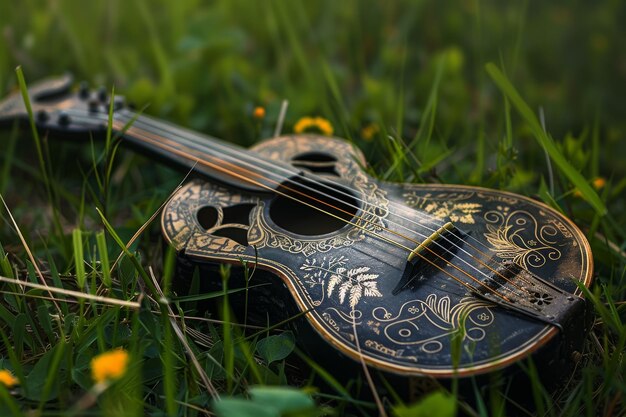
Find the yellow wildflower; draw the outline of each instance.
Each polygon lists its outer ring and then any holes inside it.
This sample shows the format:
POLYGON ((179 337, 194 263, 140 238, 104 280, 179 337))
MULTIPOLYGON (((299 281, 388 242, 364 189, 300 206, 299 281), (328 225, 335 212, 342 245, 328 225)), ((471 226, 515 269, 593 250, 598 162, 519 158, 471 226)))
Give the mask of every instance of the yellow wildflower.
MULTIPOLYGON (((606 186, 606 179, 602 177, 596 177, 591 183, 592 186, 597 190, 599 190, 606 186)), ((573 196, 578 198, 582 198, 583 196, 579 189, 576 188, 573 192, 573 196)))
POLYGON ((126 371, 129 358, 128 352, 122 349, 116 349, 111 351, 105 352, 93 358, 91 362, 92 377, 95 382, 98 383, 111 379, 118 379, 124 375, 126 371))
POLYGON ((265 108, 261 107, 262 106, 258 106, 254 108, 253 113, 253 117, 257 119, 261 119, 264 118, 266 113, 265 108))
POLYGON ((319 117, 301 117, 297 122, 294 127, 295 133, 302 133, 306 131, 313 129, 318 131, 325 135, 329 136, 333 134, 333 128, 330 122, 326 119, 319 117))
POLYGON ((361 132, 361 136, 362 136, 364 140, 368 141, 372 140, 375 134, 379 132, 379 127, 375 124, 370 124, 362 128, 361 132))
POLYGON ((309 117, 301 117, 296 123, 294 127, 294 132, 297 133, 301 133, 311 127, 313 123, 313 119, 309 117))
POLYGON ((19 380, 8 370, 0 370, 0 383, 2 384, 7 388, 11 388, 19 384, 19 380))
POLYGON ((592 183, 593 187, 597 189, 597 190, 601 189, 606 185, 606 181, 605 179, 601 177, 598 177, 594 179, 592 183))

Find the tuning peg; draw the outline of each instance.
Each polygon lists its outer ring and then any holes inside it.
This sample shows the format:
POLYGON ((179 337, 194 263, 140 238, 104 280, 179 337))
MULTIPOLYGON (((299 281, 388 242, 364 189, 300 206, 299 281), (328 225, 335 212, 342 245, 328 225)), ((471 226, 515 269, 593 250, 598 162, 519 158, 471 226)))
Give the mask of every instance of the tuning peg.
MULTIPOLYGON (((121 109, 124 105, 124 98, 120 96, 115 96, 113 100, 113 110, 116 111, 121 109)), ((110 101, 108 104, 107 102, 107 110, 110 105, 110 101)))
POLYGON ((49 118, 49 114, 44 110, 39 110, 36 115, 37 121, 41 123, 47 122, 49 118))
POLYGON ((58 116, 58 121, 59 125, 64 126, 65 126, 69 125, 71 121, 70 117, 65 111, 61 111, 58 116))
POLYGON ((84 100, 88 98, 90 94, 89 90, 89 86, 87 82, 85 81, 84 81, 80 83, 78 95, 79 97, 80 98, 84 100))
POLYGON ((94 113, 98 111, 98 106, 99 108, 100 103, 99 99, 93 97, 89 99, 88 104, 89 112, 94 113))
POLYGON ((101 103, 106 103, 108 94, 106 88, 103 86, 98 89, 98 91, 97 96, 101 103))

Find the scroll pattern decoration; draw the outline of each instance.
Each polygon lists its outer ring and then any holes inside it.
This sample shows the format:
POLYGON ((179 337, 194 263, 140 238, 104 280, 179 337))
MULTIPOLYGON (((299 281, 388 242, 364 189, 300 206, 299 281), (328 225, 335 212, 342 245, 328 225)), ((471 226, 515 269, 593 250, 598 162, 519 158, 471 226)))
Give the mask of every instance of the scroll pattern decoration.
POLYGON ((429 294, 425 300, 417 299, 405 302, 395 314, 390 311, 385 307, 377 307, 372 312, 372 317, 382 324, 385 337, 396 345, 418 348, 427 353, 436 353, 441 351, 446 340, 455 335, 471 341, 476 342, 484 339, 486 335, 485 328, 494 322, 494 316, 491 310, 492 304, 472 297, 464 297, 457 304, 453 303, 449 296, 439 296, 435 294, 429 294), (431 335, 426 337, 420 335, 431 335))
POLYGON ((558 230, 553 223, 538 221, 533 214, 525 210, 512 210, 507 206, 497 206, 495 210, 490 210, 484 214, 487 230, 483 235, 498 258, 505 260, 510 260, 524 268, 539 268, 543 266, 549 261, 554 261, 560 259, 562 255, 561 251, 556 247, 558 230))

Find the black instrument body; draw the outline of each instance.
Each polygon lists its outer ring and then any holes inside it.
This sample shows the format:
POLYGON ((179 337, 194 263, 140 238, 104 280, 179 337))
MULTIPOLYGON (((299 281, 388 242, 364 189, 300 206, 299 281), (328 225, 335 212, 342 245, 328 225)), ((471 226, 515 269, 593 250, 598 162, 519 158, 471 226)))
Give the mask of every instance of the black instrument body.
MULTIPOLYGON (((472 296, 460 285, 441 272, 430 270, 431 275, 397 294, 391 295, 405 266, 406 254, 400 249, 394 250, 358 228, 347 225, 333 232, 311 236, 296 234, 276 224, 271 209, 277 197, 241 193, 201 180, 194 180, 174 195, 163 212, 162 223, 166 238, 188 258, 202 262, 229 262, 240 266, 242 260, 272 272, 284 282, 301 311, 308 311, 307 318, 324 339, 344 353, 356 359, 360 356, 381 369, 403 374, 440 376, 469 375, 501 368, 535 351, 558 333, 557 328, 524 317, 472 296), (328 286, 334 271, 340 268, 371 277, 380 295, 365 295, 365 287, 357 302, 351 304, 349 293, 355 285, 349 286, 342 301, 339 284, 329 293, 328 286), (225 223, 222 215, 246 206, 245 222, 225 223), (220 213, 212 226, 200 221, 197 215, 210 206, 220 213), (248 241, 237 242, 219 230, 241 226, 248 241), (453 352, 452 336, 461 337, 460 352, 453 352), (458 355, 458 369, 452 367, 454 353, 458 355), (354 339, 355 328, 359 339, 359 350, 354 339), (459 330, 464 317, 466 330, 459 330)), ((269 140, 252 149, 259 153, 286 162, 310 155, 336 161, 334 169, 342 182, 362 193, 361 198, 389 210, 382 221, 392 225, 416 226, 393 214, 397 206, 415 208, 462 224, 463 230, 492 249, 494 258, 518 262, 542 277, 550 277, 555 284, 570 292, 576 292, 576 281, 589 283, 591 272, 588 245, 579 230, 567 219, 542 204, 528 198, 504 192, 464 186, 379 183, 361 170, 362 156, 354 151, 350 144, 341 140, 317 136, 288 136, 269 140)), ((571 340, 563 352, 580 347, 580 340, 571 340)))
MULTIPOLYGON (((211 180, 194 179, 173 195, 161 214, 164 236, 185 261, 206 265, 226 262, 267 271, 289 300, 268 299, 268 304, 296 306, 318 337, 306 339, 320 341, 340 353, 386 372, 412 377, 429 376, 444 378, 482 374, 506 367, 541 350, 545 363, 566 369, 572 351, 580 349, 585 331, 584 308, 577 285, 590 286, 592 278, 592 256, 585 237, 571 221, 550 207, 529 198, 502 191, 458 185, 386 184, 367 175, 362 168, 366 163, 362 154, 345 140, 313 135, 295 135, 269 139, 246 151, 219 142, 202 154, 194 153, 202 138, 189 142, 190 132, 146 118, 134 118, 123 108, 113 115, 122 121, 112 126, 129 142, 180 165, 193 167, 211 180), (514 310, 520 302, 494 302, 492 292, 502 299, 514 299, 516 291, 530 296, 522 302, 531 314, 514 310), (485 288, 485 294, 469 290, 466 284, 485 288), (261 168, 247 166, 251 160, 259 160, 261 168), (540 320, 532 316, 534 309, 541 312, 540 320), (509 277, 514 287, 504 285, 509 277)), ((49 114, 37 123, 41 130, 82 135, 103 131, 106 120, 82 92, 69 95, 66 84, 55 88, 52 100, 37 100, 38 91, 52 91, 44 82, 33 89, 34 104, 49 114), (50 122, 70 107, 73 123, 50 122)), ((14 96, 0 103, 0 117, 7 121, 25 117, 14 96)))

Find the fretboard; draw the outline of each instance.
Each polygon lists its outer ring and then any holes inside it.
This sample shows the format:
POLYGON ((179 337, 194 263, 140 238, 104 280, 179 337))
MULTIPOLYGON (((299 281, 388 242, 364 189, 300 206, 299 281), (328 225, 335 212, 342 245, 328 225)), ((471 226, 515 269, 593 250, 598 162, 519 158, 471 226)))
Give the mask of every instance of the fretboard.
POLYGON ((300 173, 297 169, 288 164, 266 159, 255 153, 222 140, 142 115, 137 115, 129 110, 123 110, 116 113, 113 126, 115 130, 122 133, 124 140, 135 147, 148 152, 166 161, 187 170, 192 169, 203 175, 235 187, 257 192, 267 192, 276 189, 281 182, 300 173))

